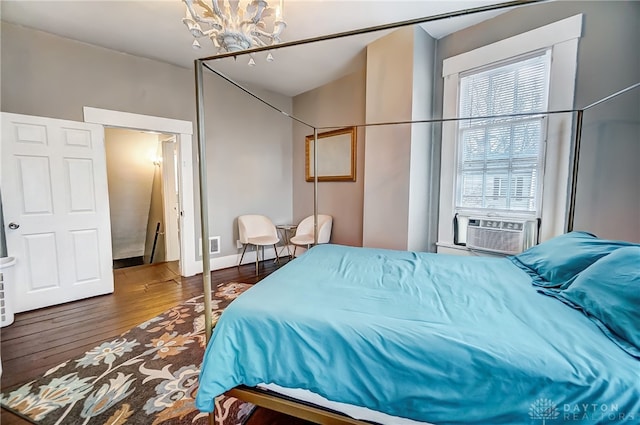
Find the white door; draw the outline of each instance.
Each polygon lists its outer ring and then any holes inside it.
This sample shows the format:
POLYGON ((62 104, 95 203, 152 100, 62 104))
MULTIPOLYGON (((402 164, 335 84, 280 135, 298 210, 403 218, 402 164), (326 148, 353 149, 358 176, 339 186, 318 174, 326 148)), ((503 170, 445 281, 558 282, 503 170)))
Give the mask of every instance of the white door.
POLYGON ((8 255, 16 258, 14 273, 14 312, 20 312, 113 292, 112 257, 103 127, 99 125, 22 115, 2 113, 1 170, 0 186, 2 193, 5 230, 8 255))

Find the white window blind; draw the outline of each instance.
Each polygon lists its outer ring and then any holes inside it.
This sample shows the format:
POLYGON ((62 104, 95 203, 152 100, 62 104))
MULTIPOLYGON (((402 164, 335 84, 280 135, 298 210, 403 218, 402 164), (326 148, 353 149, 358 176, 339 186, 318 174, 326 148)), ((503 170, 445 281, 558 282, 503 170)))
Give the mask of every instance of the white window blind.
POLYGON ((456 209, 486 212, 493 211, 510 211, 535 215, 539 214, 545 131, 544 116, 512 116, 521 113, 543 112, 547 110, 550 58, 550 51, 545 51, 528 58, 478 71, 462 74, 460 80, 459 111, 461 117, 468 117, 473 119, 460 121, 458 129, 458 143, 459 161, 457 167, 457 186, 456 209))

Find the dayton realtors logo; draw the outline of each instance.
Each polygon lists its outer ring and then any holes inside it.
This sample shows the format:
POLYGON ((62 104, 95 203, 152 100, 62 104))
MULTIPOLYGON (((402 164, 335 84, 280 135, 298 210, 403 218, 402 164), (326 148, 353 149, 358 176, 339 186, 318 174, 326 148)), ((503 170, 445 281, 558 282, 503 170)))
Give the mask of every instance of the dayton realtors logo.
POLYGON ((632 421, 638 419, 632 414, 628 414, 621 412, 617 404, 585 404, 587 403, 564 404, 559 408, 552 400, 545 398, 539 398, 529 406, 529 417, 533 420, 541 420, 542 425, 546 425, 548 420, 559 420, 567 422, 571 421, 582 422, 586 421, 591 422, 602 423, 607 422, 616 423, 624 421, 632 421))
POLYGON ((559 416, 559 412, 555 403, 548 399, 544 398, 540 398, 531 404, 529 408, 529 415, 531 419, 537 419, 542 420, 542 425, 546 425, 546 421, 550 419, 555 419, 559 416))

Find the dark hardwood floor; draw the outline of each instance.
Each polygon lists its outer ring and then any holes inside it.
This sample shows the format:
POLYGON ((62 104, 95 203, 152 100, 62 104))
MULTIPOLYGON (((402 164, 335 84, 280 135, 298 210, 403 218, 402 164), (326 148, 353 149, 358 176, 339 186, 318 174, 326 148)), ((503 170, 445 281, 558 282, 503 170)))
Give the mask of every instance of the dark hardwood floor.
MULTIPOLYGON (((177 262, 114 269, 115 290, 113 294, 101 296, 27 312, 15 314, 15 323, 0 330, 0 342, 3 371, 0 386, 4 388, 36 378, 51 368, 67 360, 81 355, 103 341, 114 337, 184 301, 202 293, 202 275, 182 279, 178 274, 177 262)), ((260 274, 256 277, 254 263, 211 272, 212 285, 230 281, 256 283, 278 267, 272 261, 261 262, 260 274)), ((305 425, 310 423, 264 409, 257 409, 246 425, 305 425)), ((3 409, 0 414, 0 423, 6 425, 30 423, 3 409)))

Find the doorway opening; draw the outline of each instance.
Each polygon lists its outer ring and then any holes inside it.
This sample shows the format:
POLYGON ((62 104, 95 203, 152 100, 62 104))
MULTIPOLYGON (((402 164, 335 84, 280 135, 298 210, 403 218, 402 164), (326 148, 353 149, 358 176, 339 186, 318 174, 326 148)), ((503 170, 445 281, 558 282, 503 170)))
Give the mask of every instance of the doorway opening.
MULTIPOLYGON (((172 218, 164 217, 164 222, 169 228, 175 224, 175 230, 168 229, 174 236, 177 232, 178 237, 165 238, 165 258, 179 257, 178 266, 180 275, 187 277, 200 273, 201 269, 196 261, 195 220, 195 212, 193 192, 194 182, 193 166, 192 123, 188 121, 109 110, 90 107, 83 107, 85 122, 103 125, 105 129, 131 130, 155 135, 158 143, 162 143, 163 147, 156 151, 156 159, 162 164, 174 164, 171 168, 175 173, 173 177, 166 173, 162 179, 162 185, 166 193, 170 193, 170 187, 177 187, 176 196, 165 197, 166 203, 163 214, 177 216, 177 222, 172 218)), ((154 222, 157 228, 157 221, 151 220, 153 233, 155 238, 154 222)), ((149 214, 141 213, 149 225, 149 214)), ((153 242, 149 247, 153 250, 153 242)), ((146 253, 150 257, 151 251, 146 253)))
POLYGON ((179 245, 179 183, 178 185, 176 135, 120 128, 105 128, 105 144, 110 210, 113 268, 117 269, 146 264, 154 264, 166 262, 178 262, 180 256, 179 245))

